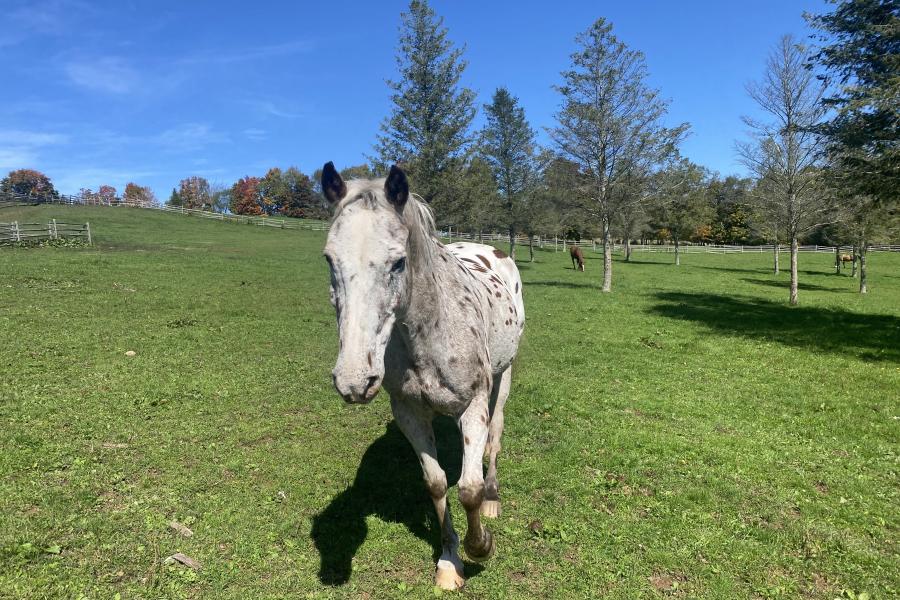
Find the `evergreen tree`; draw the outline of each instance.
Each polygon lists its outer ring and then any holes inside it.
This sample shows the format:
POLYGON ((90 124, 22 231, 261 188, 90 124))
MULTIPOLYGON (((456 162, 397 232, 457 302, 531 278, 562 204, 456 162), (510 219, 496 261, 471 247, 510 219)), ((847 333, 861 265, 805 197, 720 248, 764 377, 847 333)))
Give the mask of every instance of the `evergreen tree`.
POLYGON ((167 205, 175 207, 179 207, 183 206, 183 201, 180 194, 176 188, 173 188, 170 196, 167 202, 167 205))
POLYGON ((487 122, 481 133, 481 153, 490 165, 503 205, 503 222, 509 232, 509 255, 515 259, 515 238, 518 228, 524 225, 530 214, 526 202, 535 200, 528 196, 535 191, 538 173, 535 157, 535 134, 527 122, 524 110, 506 88, 501 87, 495 91, 491 104, 484 105, 487 122))
POLYGON ((812 62, 824 69, 826 79, 836 84, 835 92, 822 98, 825 106, 835 109, 834 116, 819 129, 824 133, 831 159, 840 168, 837 174, 842 176, 841 188, 854 188, 857 195, 872 196, 876 201, 896 203, 900 186, 900 2, 896 0, 831 0, 837 5, 833 12, 816 16, 806 15, 811 24, 822 32, 819 39, 826 44, 813 56, 812 62))
POLYGON ((442 191, 446 184, 445 178, 453 176, 464 165, 461 160, 469 145, 469 127, 475 115, 473 91, 458 86, 467 64, 462 58, 463 50, 452 47, 442 20, 424 0, 412 0, 408 12, 402 13, 397 61, 400 79, 387 81, 391 91, 392 111, 382 124, 373 160, 376 171, 383 172, 392 164, 403 163, 412 181, 412 189, 430 203, 434 203, 436 212, 446 209, 450 199, 442 191))

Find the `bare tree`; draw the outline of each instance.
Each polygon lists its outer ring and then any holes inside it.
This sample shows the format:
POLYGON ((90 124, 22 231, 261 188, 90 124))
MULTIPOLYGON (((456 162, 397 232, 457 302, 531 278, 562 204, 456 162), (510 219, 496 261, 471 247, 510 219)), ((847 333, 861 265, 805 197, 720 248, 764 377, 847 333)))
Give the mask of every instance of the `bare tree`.
POLYGON ((831 220, 833 206, 825 186, 821 184, 821 143, 814 129, 826 112, 821 101, 824 87, 805 66, 808 59, 806 52, 789 35, 783 37, 768 58, 762 81, 749 84, 746 91, 765 114, 766 121, 743 116, 744 123, 750 128, 751 140, 737 143, 737 151, 742 161, 758 179, 755 198, 768 221, 774 223, 776 231, 783 231, 790 244, 790 305, 798 304, 798 279, 797 272, 798 238, 808 231, 831 220))

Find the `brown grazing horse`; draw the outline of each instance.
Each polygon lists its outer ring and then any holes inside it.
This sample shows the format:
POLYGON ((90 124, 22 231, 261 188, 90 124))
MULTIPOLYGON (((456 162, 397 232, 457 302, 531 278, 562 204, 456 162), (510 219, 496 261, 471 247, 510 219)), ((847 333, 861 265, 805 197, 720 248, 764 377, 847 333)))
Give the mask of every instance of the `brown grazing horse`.
POLYGON ((844 263, 853 262, 853 259, 851 255, 847 254, 841 254, 839 258, 840 258, 841 263, 844 263))
POLYGON ((573 268, 584 272, 585 270, 584 256, 580 247, 574 245, 570 247, 570 254, 573 264, 573 268))

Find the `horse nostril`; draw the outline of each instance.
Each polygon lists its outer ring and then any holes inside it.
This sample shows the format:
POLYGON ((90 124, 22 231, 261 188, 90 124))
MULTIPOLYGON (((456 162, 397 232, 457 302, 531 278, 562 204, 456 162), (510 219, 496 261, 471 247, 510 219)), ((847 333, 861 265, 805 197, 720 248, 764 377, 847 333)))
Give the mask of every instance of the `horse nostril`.
POLYGON ((371 376, 367 378, 367 383, 363 395, 364 397, 368 398, 373 387, 375 387, 379 383, 380 377, 378 376, 371 376))

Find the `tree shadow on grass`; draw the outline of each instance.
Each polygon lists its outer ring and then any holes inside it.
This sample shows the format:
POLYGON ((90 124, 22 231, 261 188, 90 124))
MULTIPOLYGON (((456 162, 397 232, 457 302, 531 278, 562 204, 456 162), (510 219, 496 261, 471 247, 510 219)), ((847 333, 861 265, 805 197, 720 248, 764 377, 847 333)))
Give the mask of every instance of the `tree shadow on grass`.
MULTIPOLYGON (((768 280, 749 278, 741 278, 741 281, 758 285, 778 288, 780 289, 789 290, 790 284, 789 280, 780 281, 778 280, 768 280)), ((798 290, 815 291, 823 291, 839 293, 852 293, 851 289, 828 287, 798 281, 798 290)))
POLYGON ((660 292, 654 296, 661 302, 650 308, 652 312, 669 318, 697 322, 718 333, 736 334, 751 338, 770 340, 784 345, 839 354, 854 354, 863 360, 900 362, 900 318, 892 315, 855 313, 842 310, 813 307, 793 307, 760 299, 700 293, 660 292))
POLYGON ((532 281, 524 282, 525 287, 539 286, 578 289, 582 289, 586 288, 591 289, 599 289, 600 287, 599 283, 588 282, 582 283, 558 281, 543 281, 540 280, 536 281, 532 281))
MULTIPOLYGON (((352 486, 336 495, 325 509, 314 517, 311 536, 320 556, 319 580, 325 585, 341 585, 348 582, 352 573, 352 559, 367 537, 366 517, 373 515, 386 522, 402 523, 414 535, 432 546, 434 561, 441 555, 441 536, 433 505, 423 483, 422 469, 411 446, 395 423, 391 420, 383 435, 373 442, 363 455, 352 486)), ((451 419, 440 417, 433 422, 440 461, 445 470, 450 486, 458 480, 461 470, 461 442, 458 430, 451 419)), ((476 574, 482 569, 477 564, 465 563, 467 577, 476 574)), ((452 510, 457 530, 465 525, 465 517, 452 510)))

